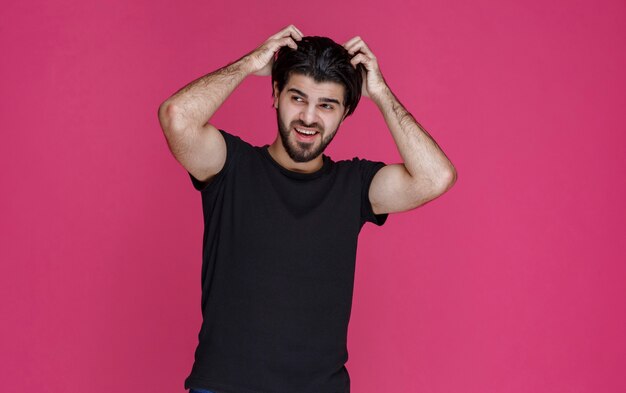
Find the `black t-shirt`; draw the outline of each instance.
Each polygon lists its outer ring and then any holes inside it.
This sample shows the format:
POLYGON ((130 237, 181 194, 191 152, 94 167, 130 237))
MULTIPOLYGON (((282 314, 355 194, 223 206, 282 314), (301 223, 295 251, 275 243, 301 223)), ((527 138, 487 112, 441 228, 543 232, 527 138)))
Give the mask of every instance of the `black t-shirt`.
POLYGON ((226 160, 222 170, 206 184, 189 175, 195 188, 201 192, 204 220, 201 305, 203 317, 192 372, 185 381, 185 390, 194 387, 225 393, 346 393, 350 391, 350 380, 345 364, 347 360, 347 331, 351 309, 358 233, 367 221, 383 226, 388 214, 374 215, 368 196, 369 186, 374 174, 386 164, 357 158, 335 162, 323 154, 323 168, 313 173, 293 172, 279 165, 268 152, 268 146, 254 146, 220 129, 227 146, 226 160))

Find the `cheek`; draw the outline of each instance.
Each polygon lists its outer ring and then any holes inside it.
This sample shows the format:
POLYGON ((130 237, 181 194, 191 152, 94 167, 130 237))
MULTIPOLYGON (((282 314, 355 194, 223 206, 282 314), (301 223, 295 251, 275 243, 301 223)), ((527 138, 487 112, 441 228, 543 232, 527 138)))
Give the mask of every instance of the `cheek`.
POLYGON ((340 118, 335 116, 327 116, 322 119, 323 121, 324 128, 327 132, 332 131, 334 131, 340 124, 340 118))
POLYGON ((282 111, 281 111, 283 118, 289 120, 287 121, 292 121, 297 118, 297 111, 287 105, 286 105, 282 107, 282 111))
POLYGON ((287 128, 291 123, 294 120, 293 115, 289 110, 279 106, 278 113, 280 118, 287 128))

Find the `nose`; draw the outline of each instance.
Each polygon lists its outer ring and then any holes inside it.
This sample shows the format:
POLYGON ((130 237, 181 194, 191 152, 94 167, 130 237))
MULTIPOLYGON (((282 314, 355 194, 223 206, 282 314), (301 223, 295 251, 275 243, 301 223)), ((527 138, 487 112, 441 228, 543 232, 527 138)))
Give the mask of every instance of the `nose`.
POLYGON ((303 107, 300 113, 300 120, 306 125, 310 125, 316 122, 316 117, 317 115, 316 110, 316 106, 314 105, 308 105, 304 107, 303 107))

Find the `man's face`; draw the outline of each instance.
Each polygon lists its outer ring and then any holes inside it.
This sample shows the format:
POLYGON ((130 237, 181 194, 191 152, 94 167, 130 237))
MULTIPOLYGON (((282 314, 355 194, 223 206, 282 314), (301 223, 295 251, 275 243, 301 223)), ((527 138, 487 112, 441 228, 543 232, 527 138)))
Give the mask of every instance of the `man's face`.
POLYGON ((313 160, 323 152, 334 137, 347 111, 343 104, 344 94, 344 85, 332 82, 317 83, 310 77, 298 74, 292 74, 279 96, 275 83, 274 90, 274 104, 277 108, 277 120, 282 143, 289 156, 296 162, 307 162, 313 160), (315 134, 311 136, 302 134, 315 130, 315 134))

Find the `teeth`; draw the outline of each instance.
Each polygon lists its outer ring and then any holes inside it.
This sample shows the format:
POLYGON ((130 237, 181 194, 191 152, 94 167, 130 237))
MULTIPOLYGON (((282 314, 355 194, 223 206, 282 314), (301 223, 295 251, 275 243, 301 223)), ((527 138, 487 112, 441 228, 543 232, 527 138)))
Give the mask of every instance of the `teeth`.
POLYGON ((296 131, 297 131, 301 133, 309 135, 312 135, 316 134, 316 131, 312 131, 297 129, 296 127, 296 131))

